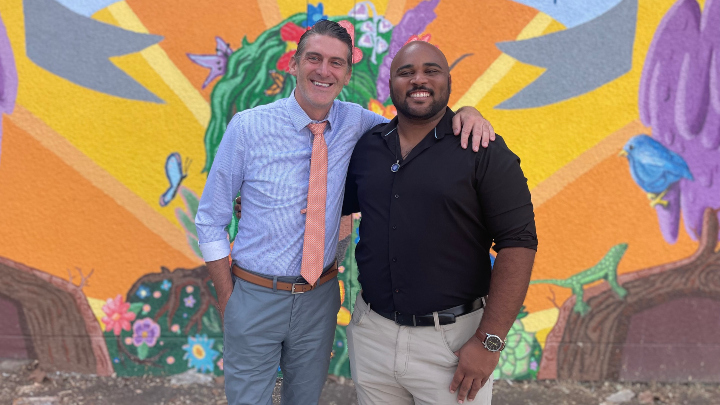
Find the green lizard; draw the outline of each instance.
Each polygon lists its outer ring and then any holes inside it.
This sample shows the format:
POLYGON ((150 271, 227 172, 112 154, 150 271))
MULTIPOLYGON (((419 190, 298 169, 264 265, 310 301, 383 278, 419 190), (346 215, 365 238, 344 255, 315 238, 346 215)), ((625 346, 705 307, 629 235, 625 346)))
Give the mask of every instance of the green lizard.
POLYGON ((617 277, 617 267, 628 246, 628 243, 622 243, 612 247, 599 263, 592 267, 574 275, 566 279, 555 279, 535 280, 530 282, 530 284, 551 284, 571 289, 577 300, 572 310, 584 316, 590 309, 589 305, 583 301, 584 286, 603 279, 607 281, 614 292, 622 299, 627 295, 627 290, 618 284, 617 277))

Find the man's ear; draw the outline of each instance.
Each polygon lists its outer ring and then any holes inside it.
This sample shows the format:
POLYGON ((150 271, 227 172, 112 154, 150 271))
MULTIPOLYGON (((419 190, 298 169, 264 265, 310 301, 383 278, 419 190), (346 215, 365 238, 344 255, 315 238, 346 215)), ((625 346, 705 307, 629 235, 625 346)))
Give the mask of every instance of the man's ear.
POLYGON ((344 83, 344 86, 347 86, 349 83, 352 76, 352 71, 351 69, 347 76, 344 83))
POLYGON ((292 75, 297 77, 297 62, 296 58, 297 54, 292 56, 289 61, 289 68, 288 72, 292 75))

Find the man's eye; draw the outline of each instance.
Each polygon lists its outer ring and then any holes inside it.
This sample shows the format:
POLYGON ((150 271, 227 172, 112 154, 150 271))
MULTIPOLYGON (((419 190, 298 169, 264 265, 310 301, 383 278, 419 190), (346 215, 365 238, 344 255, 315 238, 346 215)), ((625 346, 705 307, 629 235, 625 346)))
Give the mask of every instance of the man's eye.
POLYGON ((405 77, 411 75, 411 72, 407 71, 403 71, 399 73, 399 76, 401 76, 405 77))
POLYGON ((340 67, 344 66, 343 62, 339 61, 336 61, 332 62, 334 66, 339 67, 340 67))
POLYGON ((309 56, 306 58, 310 61, 314 62, 319 61, 319 58, 315 56, 309 56))

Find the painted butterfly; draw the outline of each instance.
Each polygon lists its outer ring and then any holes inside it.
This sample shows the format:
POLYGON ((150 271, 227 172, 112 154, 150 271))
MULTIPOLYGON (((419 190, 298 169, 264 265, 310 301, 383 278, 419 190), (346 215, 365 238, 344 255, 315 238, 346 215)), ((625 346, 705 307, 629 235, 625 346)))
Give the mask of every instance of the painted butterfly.
POLYGON ((183 171, 183 163, 180 154, 176 152, 172 152, 167 158, 165 166, 165 173, 170 185, 168 189, 160 196, 159 202, 160 206, 166 206, 173 200, 177 193, 181 183, 187 176, 187 171, 191 162, 188 158, 185 161, 185 171, 183 171))
POLYGON ((285 81, 285 75, 274 71, 268 71, 269 74, 273 80, 273 84, 269 88, 265 90, 265 96, 272 96, 276 95, 280 93, 284 87, 285 81))

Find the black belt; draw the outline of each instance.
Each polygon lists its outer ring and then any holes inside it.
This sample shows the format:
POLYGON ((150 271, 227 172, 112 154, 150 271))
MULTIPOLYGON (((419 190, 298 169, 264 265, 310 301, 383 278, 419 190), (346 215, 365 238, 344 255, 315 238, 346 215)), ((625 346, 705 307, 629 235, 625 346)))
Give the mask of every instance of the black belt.
MULTIPOLYGON (((437 311, 440 325, 443 325, 455 323, 457 317, 473 312, 485 306, 485 297, 480 297, 474 301, 454 307, 440 311, 437 311)), ((433 314, 419 315, 411 315, 398 312, 383 312, 372 310, 383 317, 393 321, 397 324, 403 326, 435 326, 433 314)))

